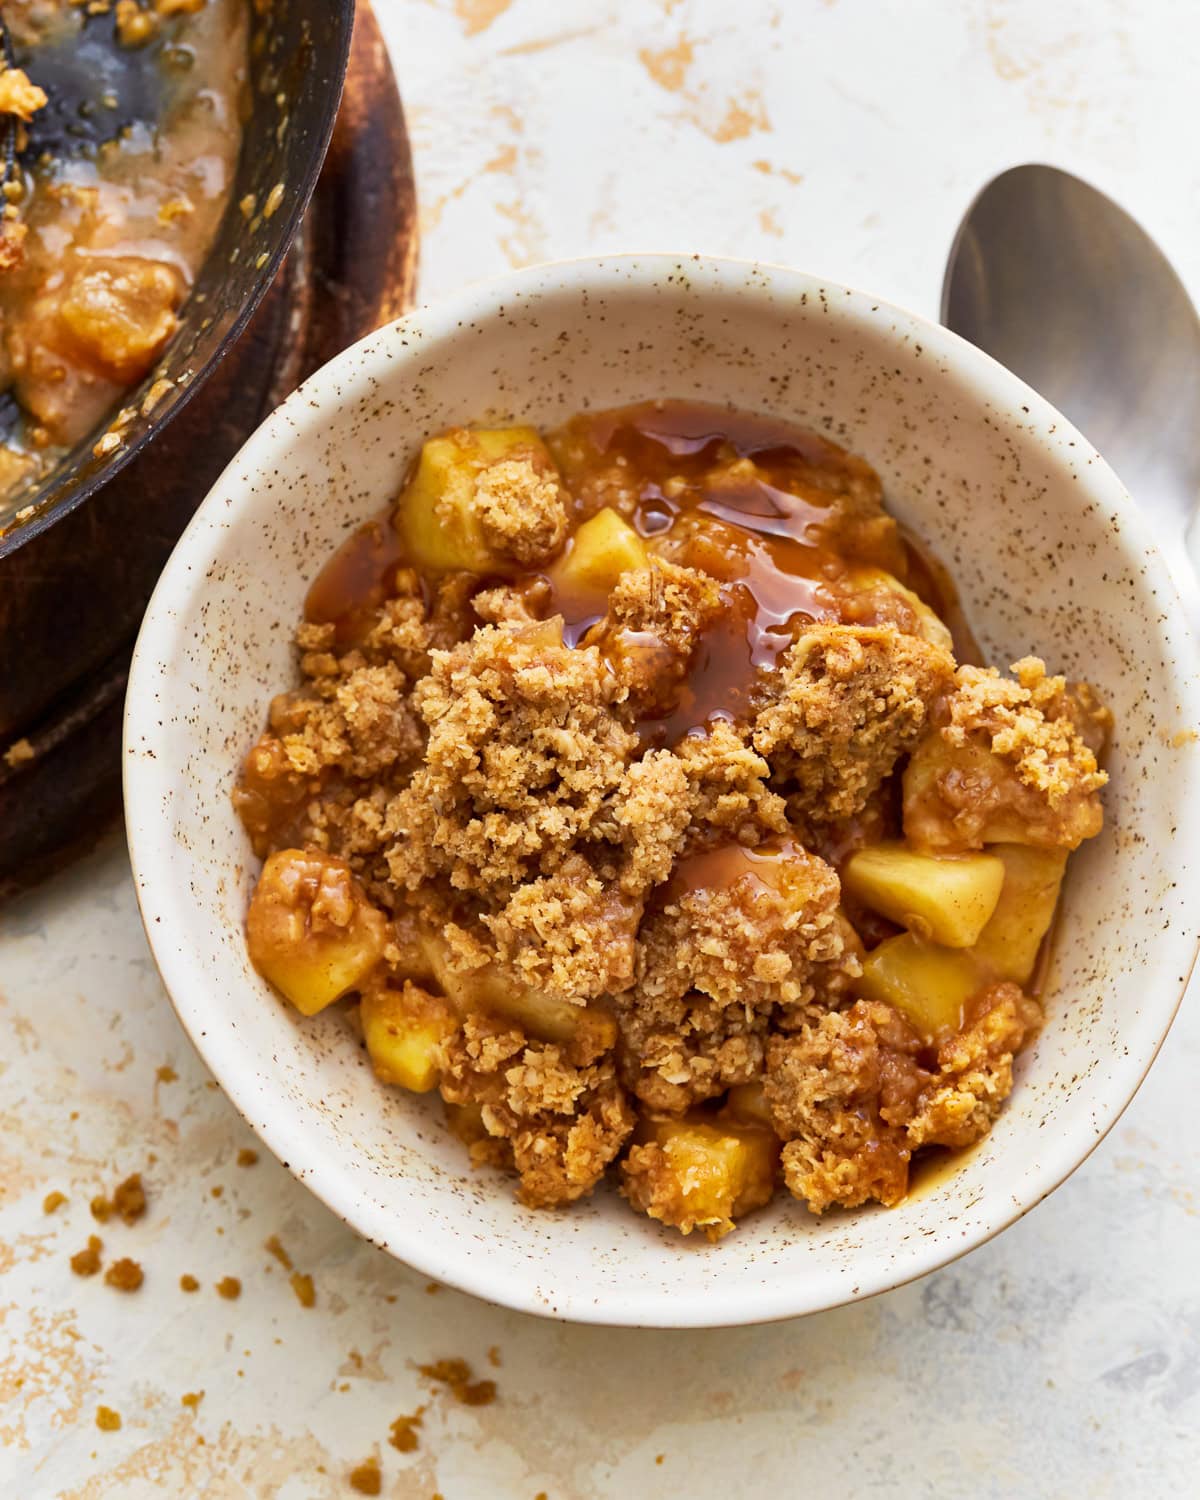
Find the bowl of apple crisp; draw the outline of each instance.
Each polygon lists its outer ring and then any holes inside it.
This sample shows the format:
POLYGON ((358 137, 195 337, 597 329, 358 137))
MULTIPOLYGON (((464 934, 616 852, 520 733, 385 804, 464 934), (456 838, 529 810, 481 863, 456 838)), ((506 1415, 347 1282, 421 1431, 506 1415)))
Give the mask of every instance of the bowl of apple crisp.
POLYGON ((482 285, 385 328, 320 371, 257 432, 201 508, 163 575, 139 639, 127 702, 125 783, 130 848, 148 938, 179 1017, 233 1102, 298 1177, 360 1233, 426 1273, 501 1304, 578 1321, 667 1326, 734 1324, 802 1314, 902 1284, 981 1243, 1037 1203, 1084 1159, 1137 1089, 1166 1033, 1197 953, 1186 866, 1200 836, 1196 666, 1168 573, 1115 477, 1061 417, 995 362, 943 330, 861 294, 793 272, 727 261, 631 256, 537 268, 482 285))

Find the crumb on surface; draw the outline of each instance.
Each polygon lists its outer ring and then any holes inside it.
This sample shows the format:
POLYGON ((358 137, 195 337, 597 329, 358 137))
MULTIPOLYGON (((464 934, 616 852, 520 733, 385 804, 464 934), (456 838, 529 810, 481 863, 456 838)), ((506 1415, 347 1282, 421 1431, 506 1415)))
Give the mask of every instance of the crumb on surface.
POLYGON ((290 1277, 290 1285, 300 1305, 307 1309, 312 1308, 316 1302, 316 1295, 313 1280, 311 1275, 298 1272, 293 1272, 290 1277))
POLYGON ((28 738, 22 737, 15 741, 5 750, 3 758, 5 763, 13 769, 34 759, 36 753, 32 744, 28 738))
POLYGON ((242 1285, 239 1278, 232 1276, 225 1276, 216 1283, 216 1289, 221 1297, 227 1300, 235 1300, 241 1295, 242 1285))
POLYGON ((164 1084, 169 1084, 178 1080, 178 1074, 174 1068, 169 1064, 163 1064, 158 1067, 156 1071, 156 1078, 159 1083, 164 1084))
POLYGON ((89 1205, 92 1216, 100 1223, 106 1223, 115 1213, 127 1224, 134 1224, 144 1215, 147 1203, 144 1187, 139 1173, 134 1173, 118 1185, 110 1198, 102 1194, 94 1196, 89 1205))
POLYGON ((105 1431, 115 1431, 120 1429, 122 1425, 122 1420, 119 1413, 105 1405, 99 1405, 96 1410, 95 1423, 98 1429, 105 1431))
POLYGON ((189 1273, 185 1273, 180 1276, 179 1283, 181 1290, 187 1293, 192 1293, 198 1290, 200 1286, 199 1280, 193 1275, 189 1273))
POLYGON ((348 1477, 351 1488, 362 1495, 377 1496, 382 1492, 382 1477, 378 1458, 371 1456, 351 1470, 348 1477))
POLYGON ((181 1404, 193 1410, 198 1408, 205 1394, 203 1390, 184 1393, 181 1397, 181 1404))
POLYGON ((98 1273, 101 1268, 100 1253, 102 1249, 102 1242, 97 1236, 91 1235, 88 1239, 86 1247, 70 1258, 71 1269, 78 1276, 89 1277, 98 1273))
POLYGON ((293 1270, 293 1261, 276 1234, 272 1234, 264 1243, 264 1247, 280 1264, 287 1271, 293 1270))
POLYGON ((139 1263, 127 1257, 122 1257, 111 1263, 105 1273, 104 1279, 106 1284, 123 1292, 132 1292, 138 1290, 144 1282, 144 1271, 139 1263))
POLYGON ((256 1150, 249 1148, 240 1148, 237 1154, 236 1161, 237 1166, 246 1168, 256 1165, 259 1159, 259 1156, 256 1150))
POLYGON ((405 1453, 414 1451, 419 1447, 420 1441, 418 1429, 423 1426, 423 1417, 426 1407, 422 1404, 412 1413, 399 1416, 391 1423, 388 1441, 397 1450, 405 1453))
POLYGON ((45 1196, 43 1200, 42 1209, 45 1214, 52 1214, 69 1201, 67 1195, 58 1190, 54 1190, 45 1196))
POLYGON ((482 1406, 491 1404, 496 1398, 497 1392, 496 1383, 491 1379, 473 1380, 471 1366, 462 1358, 450 1357, 417 1366, 418 1372, 427 1379, 448 1389, 457 1402, 469 1406, 482 1406))

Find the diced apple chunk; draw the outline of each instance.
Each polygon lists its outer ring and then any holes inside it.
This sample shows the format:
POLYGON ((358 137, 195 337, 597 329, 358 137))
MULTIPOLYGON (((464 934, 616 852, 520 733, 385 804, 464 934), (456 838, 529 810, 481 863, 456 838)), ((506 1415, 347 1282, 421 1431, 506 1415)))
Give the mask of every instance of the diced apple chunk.
POLYGON ((992 844, 989 852, 1003 863, 1005 878, 997 907, 973 948, 976 958, 998 978, 1027 985, 1033 975, 1043 939, 1052 924, 1067 860, 1067 851, 1059 849, 1040 849, 1018 844, 992 844))
POLYGON ((645 544, 630 525, 612 508, 604 508, 579 526, 569 544, 567 552, 550 570, 549 575, 557 593, 569 597, 594 596, 600 601, 605 600, 619 578, 625 571, 647 567, 649 556, 645 544))
POLYGON ((298 1011, 309 1017, 362 984, 381 959, 387 936, 387 919, 371 905, 344 860, 318 853, 292 849, 278 852, 267 858, 250 904, 247 920, 247 947, 252 963, 298 1011))
POLYGON ((970 952, 933 945, 908 932, 884 941, 867 956, 856 988, 864 998, 892 1005, 928 1043, 962 1029, 965 1006, 987 983, 987 977, 970 952))
POLYGON ((417 1093, 429 1092, 439 1083, 442 1069, 442 1047, 457 1027, 457 1020, 448 1002, 406 982, 400 991, 381 984, 364 991, 360 1009, 365 1044, 376 1075, 383 1082, 400 1086, 417 1093))
POLYGON ((424 442, 414 475, 398 500, 395 522, 413 564, 436 571, 461 570, 482 574, 494 571, 505 562, 489 548, 476 499, 476 483, 486 468, 509 459, 530 458, 542 472, 555 473, 551 457, 537 432, 529 426, 498 429, 457 429, 424 442))
POLYGON ((989 853, 943 856, 916 852, 899 842, 889 842, 861 849, 847 861, 842 877, 844 887, 861 902, 920 936, 951 948, 966 948, 975 943, 997 906, 1005 878, 1005 866, 999 858, 989 853))
POLYGON ((773 1133, 757 1126, 684 1119, 646 1122, 624 1165, 624 1192, 634 1207, 686 1234, 699 1228, 714 1240, 733 1228, 736 1218, 768 1202, 773 1192, 779 1142, 773 1133))
POLYGON ((574 1044, 596 1057, 610 1048, 616 1041, 616 1023, 612 1016, 594 1006, 577 1005, 524 985, 492 964, 468 970, 451 966, 448 946, 438 933, 426 932, 422 941, 435 979, 459 1015, 482 1011, 513 1022, 534 1039, 559 1045, 574 1044))
POLYGON ((843 582, 854 591, 869 595, 889 594, 910 612, 916 623, 916 633, 932 643, 953 651, 953 640, 950 630, 938 614, 915 593, 892 574, 882 569, 870 567, 854 567, 847 571, 843 582))
POLYGON ((738 1122, 762 1126, 773 1130, 773 1120, 762 1082, 756 1080, 743 1084, 735 1085, 729 1089, 722 1112, 723 1117, 738 1122))

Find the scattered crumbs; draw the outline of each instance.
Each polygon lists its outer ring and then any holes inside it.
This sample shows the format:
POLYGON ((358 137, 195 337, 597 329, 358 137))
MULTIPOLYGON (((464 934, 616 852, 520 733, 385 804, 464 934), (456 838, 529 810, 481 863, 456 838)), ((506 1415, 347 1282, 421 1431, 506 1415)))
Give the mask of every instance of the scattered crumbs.
POLYGON ((270 219, 278 209, 284 197, 284 184, 280 181, 272 187, 263 205, 263 218, 270 219))
POLYGON ((256 1150, 249 1148, 242 1148, 237 1152, 236 1163, 239 1167, 246 1168, 253 1166, 258 1162, 259 1156, 256 1150))
POLYGON ((146 1208, 146 1197, 140 1174, 134 1173, 118 1186, 113 1195, 112 1206, 126 1224, 132 1224, 144 1215, 146 1208))
POLYGON ((1173 748, 1181 748, 1187 744, 1196 742, 1197 738, 1200 737, 1195 729, 1189 728, 1178 731, 1173 737, 1170 742, 1173 748))
POLYGON ((389 1304, 395 1304, 398 1299, 396 1294, 385 1294, 385 1301, 389 1304))
POLYGON ((79 1119, 80 1112, 77 1110, 72 1110, 69 1115, 69 1120, 74 1121, 79 1119))
POLYGON ((193 1275, 188 1272, 180 1276, 179 1283, 181 1290, 188 1293, 192 1293, 198 1290, 200 1285, 199 1280, 193 1275))
POLYGON ((277 1235, 273 1234, 264 1242, 264 1248, 282 1265, 285 1270, 292 1271, 293 1263, 288 1253, 281 1243, 277 1235))
POLYGON ((425 1290, 426 1293, 432 1295, 440 1293, 442 1289, 441 1284, 433 1281, 426 1283, 425 1290))
POLYGON ((244 218, 248 220, 254 216, 256 205, 256 197, 254 193, 249 193, 242 198, 239 203, 239 208, 244 218))
POLYGON ((364 1495, 377 1496, 381 1494, 382 1486, 382 1478, 378 1458, 370 1457, 350 1472, 349 1483, 353 1489, 364 1495))
POLYGON ((215 1199, 220 1199, 223 1195, 224 1189, 223 1185, 217 1184, 210 1189, 211 1196, 215 1199))
POLYGON ((158 1067, 156 1074, 157 1081, 162 1084, 170 1084, 178 1080, 178 1075, 175 1069, 169 1064, 165 1064, 158 1067))
POLYGON ((417 1431, 423 1424, 422 1419, 426 1408, 422 1404, 414 1413, 397 1417, 391 1424, 389 1442, 394 1448, 403 1453, 415 1451, 419 1446, 419 1436, 417 1431))
POLYGON ((240 1280, 232 1276, 225 1276, 215 1285, 219 1295, 228 1300, 235 1300, 240 1296, 242 1288, 240 1280))
MULTIPOLYGON (((216 1091, 219 1086, 216 1081, 211 1079, 205 1081, 205 1087, 211 1091, 216 1091)), ((182 376, 179 383, 183 383, 183 378, 182 376)))
POLYGON ((500 1368, 502 1364, 501 1354, 498 1346, 494 1345, 487 1350, 487 1358, 490 1365, 494 1368, 500 1368))
POLYGON ((472 1369, 465 1360, 458 1358, 444 1358, 429 1364, 417 1366, 419 1373, 434 1382, 445 1385, 459 1402, 468 1406, 482 1406, 491 1404, 496 1399, 496 1383, 491 1380, 472 1381, 472 1369))
POLYGON ((34 759, 35 755, 34 749, 28 738, 21 738, 14 742, 4 753, 3 759, 9 767, 14 769, 18 766, 34 759))
POLYGON ((127 1224, 133 1224, 144 1215, 146 1207, 146 1197, 140 1174, 134 1173, 117 1186, 110 1199, 101 1194, 91 1198, 90 1209, 93 1217, 100 1223, 106 1223, 115 1212, 127 1224))
POLYGON ((53 1214, 63 1205, 69 1201, 66 1194, 56 1190, 51 1192, 44 1198, 42 1207, 45 1214, 53 1214))
POLYGON ((193 1410, 197 1409, 204 1396, 205 1392, 202 1390, 198 1391, 185 1393, 181 1396, 181 1404, 193 1410))
POLYGON ((297 1299, 303 1308, 312 1308, 316 1303, 315 1289, 311 1275, 293 1272, 290 1278, 290 1283, 297 1299))
POLYGON ((661 1466, 664 1462, 665 1458, 665 1454, 660 1454, 656 1455, 655 1461, 656 1465, 661 1466))
POLYGON ((95 1235, 89 1236, 86 1248, 78 1252, 70 1258, 71 1269, 76 1274, 82 1277, 89 1277, 96 1274, 100 1269, 100 1252, 102 1248, 102 1241, 95 1235))
POLYGON ((144 1273, 139 1263, 129 1258, 120 1258, 112 1263, 106 1271, 104 1280, 106 1284, 124 1292, 134 1292, 142 1286, 144 1279, 144 1273))
POLYGON ((121 1428, 122 1422, 119 1413, 104 1405, 98 1405, 96 1413, 96 1426, 103 1431, 115 1431, 121 1428))

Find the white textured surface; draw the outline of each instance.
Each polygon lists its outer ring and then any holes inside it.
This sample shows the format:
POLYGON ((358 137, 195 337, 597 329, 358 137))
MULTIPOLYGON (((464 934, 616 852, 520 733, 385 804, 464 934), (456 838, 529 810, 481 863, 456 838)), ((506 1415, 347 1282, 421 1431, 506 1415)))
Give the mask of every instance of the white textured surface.
MULTIPOLYGON (((252 1140, 205 1078, 167 1007, 145 952, 120 845, 111 839, 95 858, 0 915, 0 1122, 0 1492, 17 1496, 334 1496, 348 1494, 347 1469, 377 1447, 390 1496, 575 1497, 825 1493, 841 1496, 1167 1495, 1192 1493, 1200 1447, 1199 1153, 1186 1109, 1200 1065, 1197 1002, 1189 1001, 1145 1089, 1114 1133, 1058 1195, 991 1245, 924 1282, 858 1307, 775 1328, 705 1334, 645 1334, 554 1327, 441 1292, 355 1240, 270 1159, 239 1169, 233 1159, 252 1140), (86 1200, 135 1168, 146 1174, 152 1205, 142 1225, 102 1227, 106 1253, 140 1259, 148 1281, 134 1297, 71 1276, 65 1261, 93 1229, 86 1200), (472 1411, 434 1399, 417 1454, 402 1456, 385 1443, 389 1421, 427 1398, 412 1362, 462 1354, 500 1384, 496 1405, 472 1411), (303 1311, 261 1243, 276 1232, 317 1285, 318 1306, 303 1311), (211 1284, 226 1273, 243 1279, 240 1301, 220 1301, 211 1284), (98 1402, 122 1412, 121 1432, 96 1431, 98 1402), (52 1219, 40 1207, 51 1188, 72 1198, 52 1219), (204 1283, 190 1298, 176 1284, 186 1270, 204 1283), (194 1416, 179 1396, 207 1392, 194 1416), (168 1062, 179 1081, 155 1083, 168 1062)), ((962 205, 992 172, 1021 159, 1048 159, 1086 174, 1142 218, 1198 292, 1200 256, 1192 229, 1200 169, 1179 155, 1193 135, 1200 20, 1187 3, 1000 3, 669 0, 603 4, 546 0, 379 0, 410 111, 425 218, 424 295, 515 261, 629 247, 693 248, 791 261, 932 312, 945 250, 962 205)))

